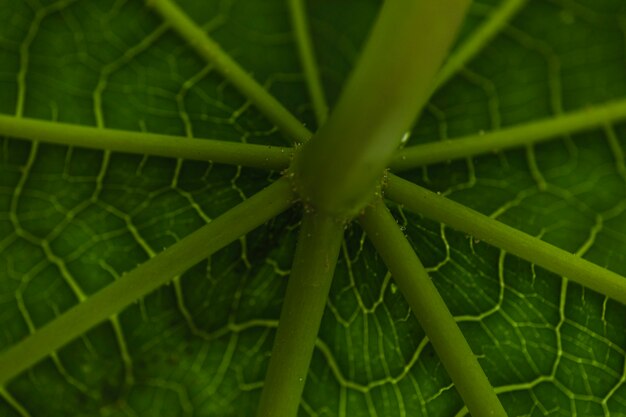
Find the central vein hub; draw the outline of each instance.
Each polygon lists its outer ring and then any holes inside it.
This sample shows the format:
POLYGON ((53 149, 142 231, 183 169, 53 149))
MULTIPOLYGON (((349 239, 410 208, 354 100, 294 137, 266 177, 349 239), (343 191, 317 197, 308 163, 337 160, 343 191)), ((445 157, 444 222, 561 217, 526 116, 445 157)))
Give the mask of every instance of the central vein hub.
MULTIPOLYGON (((325 213, 333 217, 344 220, 348 220, 358 215, 367 204, 380 194, 382 179, 384 172, 384 167, 374 162, 362 164, 355 164, 355 160, 348 157, 344 158, 338 154, 334 157, 322 154, 320 148, 320 142, 312 140, 296 152, 290 171, 295 190, 300 196, 305 205, 313 210, 325 213)), ((340 152, 340 147, 335 151, 340 152)))
POLYGON ((355 67, 326 123, 296 155, 291 168, 296 188, 305 202, 315 209, 340 217, 349 218, 357 214, 374 196, 379 180, 406 132, 430 96, 436 74, 453 40, 469 4, 469 0, 451 0, 444 2, 419 2, 387 1, 384 5, 355 67))

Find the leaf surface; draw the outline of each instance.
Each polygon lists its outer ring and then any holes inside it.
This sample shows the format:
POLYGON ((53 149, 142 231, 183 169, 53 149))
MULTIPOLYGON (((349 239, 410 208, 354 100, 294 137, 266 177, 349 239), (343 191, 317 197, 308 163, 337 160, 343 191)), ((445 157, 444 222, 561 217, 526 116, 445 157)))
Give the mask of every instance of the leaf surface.
MULTIPOLYGON (((1 416, 253 416, 261 388, 292 257, 300 214, 297 207, 240 240, 44 360, 0 390, 1 416)), ((218 164, 87 150, 1 137, 0 152, 0 350, 10 346, 62 312, 278 178, 279 174, 218 164)), ((224 78, 202 60, 142 2, 86 0, 0 2, 0 113, 92 126, 264 144, 288 145, 286 138, 224 78)), ((513 256, 395 206, 394 212, 468 339, 510 416, 626 416, 625 307, 513 256)), ((621 0, 534 0, 528 2, 472 60, 434 95, 409 137, 407 146, 514 126, 626 97, 626 7, 621 0)), ((389 274, 359 227, 349 226, 302 401, 301 416, 464 416, 463 403, 389 274)), ((432 165, 403 173, 405 177, 620 274, 626 274, 626 171, 623 154, 626 126, 618 123, 525 148, 432 165)), ((185 1, 179 3, 214 39, 307 126, 314 130, 315 122, 285 1, 185 1)), ((374 1, 309 2, 307 12, 325 92, 332 107, 380 5, 374 1)), ((490 18, 500 1, 483 0, 474 4, 456 49, 490 18)))

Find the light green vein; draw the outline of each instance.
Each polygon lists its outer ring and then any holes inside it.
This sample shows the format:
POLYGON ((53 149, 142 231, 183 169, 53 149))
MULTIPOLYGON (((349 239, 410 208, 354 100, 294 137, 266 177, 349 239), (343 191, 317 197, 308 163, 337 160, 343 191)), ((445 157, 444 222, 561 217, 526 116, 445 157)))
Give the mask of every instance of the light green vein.
POLYGON ((481 51, 521 9, 526 4, 528 0, 505 0, 487 19, 487 21, 468 37, 468 39, 455 49, 442 67, 435 80, 434 87, 435 90, 441 87, 446 83, 481 51))
POLYGON ((36 11, 27 33, 19 48, 19 69, 17 72, 17 85, 18 87, 15 114, 18 116, 22 116, 24 112, 26 99, 26 79, 30 63, 30 49, 39 31, 43 19, 52 14, 60 11, 78 0, 62 0, 49 5, 36 11))
POLYGON ((408 147, 398 151, 394 156, 390 168, 397 172, 435 163, 474 156, 481 154, 497 152, 501 150, 530 144, 557 138, 565 135, 593 129, 626 119, 626 99, 621 100, 586 108, 554 117, 540 120, 488 133, 479 133, 455 139, 447 140, 408 147))
POLYGON ((308 25, 305 7, 304 0, 289 0, 292 23, 295 32, 298 49, 309 91, 313 108, 317 121, 318 127, 325 123, 328 113, 328 108, 319 73, 313 45, 310 34, 310 29, 308 25))
POLYGON ((18 413, 20 417, 31 417, 31 414, 7 391, 4 388, 0 387, 0 398, 2 398, 18 413))
POLYGON ((197 24, 180 8, 170 0, 146 0, 146 4, 155 9, 168 24, 202 57, 209 62, 264 114, 282 131, 291 139, 296 142, 304 142, 311 136, 311 132, 299 121, 261 85, 255 80, 212 39, 205 32, 201 27, 197 24))
POLYGON ((19 54, 20 58, 20 65, 17 74, 17 80, 18 90, 15 114, 19 117, 23 116, 24 111, 26 92, 26 77, 29 65, 29 50, 39 28, 40 23, 46 14, 40 10, 35 15, 26 36, 20 46, 19 54))
POLYGON ((103 95, 108 85, 108 81, 111 75, 122 68, 153 45, 168 29, 167 24, 162 24, 147 35, 138 43, 132 46, 118 58, 112 62, 102 67, 100 72, 98 81, 92 95, 93 105, 93 111, 97 127, 105 127, 105 122, 103 108, 103 95))
POLYGON ((624 152, 621 145, 617 135, 613 126, 607 123, 604 128, 605 133, 609 146, 614 157, 616 169, 622 179, 626 182, 626 167, 625 163, 624 152))
POLYGON ((110 319, 110 321, 114 331, 118 347, 124 366, 124 383, 126 387, 130 387, 134 382, 133 369, 133 365, 132 358, 127 345, 122 325, 121 324, 118 315, 113 315, 110 319))
POLYGON ((550 271, 620 302, 626 305, 626 278, 548 243, 462 205, 394 175, 390 174, 387 180, 386 196, 392 200, 415 212, 486 242, 550 271))
POLYGON ((207 139, 192 139, 185 137, 82 126, 4 115, 0 115, 0 135, 15 137, 63 145, 139 154, 207 161, 266 169, 279 170, 286 168, 291 161, 291 149, 287 148, 230 142, 207 139))
POLYGON ((293 203, 294 197, 289 180, 281 179, 184 238, 84 301, 71 308, 53 320, 0 354, 0 386, 4 386, 8 381, 91 328, 121 311, 128 305, 151 292, 244 234, 249 232, 288 208, 293 203))

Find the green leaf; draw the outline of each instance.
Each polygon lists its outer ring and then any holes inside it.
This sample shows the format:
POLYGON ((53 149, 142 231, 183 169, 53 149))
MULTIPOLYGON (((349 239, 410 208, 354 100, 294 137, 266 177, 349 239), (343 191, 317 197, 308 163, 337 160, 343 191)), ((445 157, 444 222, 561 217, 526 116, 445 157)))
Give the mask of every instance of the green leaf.
MULTIPOLYGON (((257 406, 293 254, 301 212, 297 207, 273 220, 59 350, 0 389, 0 416, 252 416, 257 406)), ((26 141, 5 135, 0 144, 0 352, 113 281, 274 181, 280 174, 207 162, 109 152, 26 141)), ((289 139, 249 100, 141 1, 61 0, 0 1, 0 113, 73 124, 268 145, 289 145, 289 139)), ((626 308, 621 304, 396 205, 393 211, 493 384, 509 416, 626 416, 626 308)), ((621 0, 531 0, 470 51, 470 59, 435 94, 409 136, 407 146, 457 138, 516 126, 626 98, 626 7, 621 0)), ((610 118, 599 127, 516 149, 448 161, 402 172, 404 177, 615 272, 626 275, 626 173, 622 148, 626 143, 626 125, 610 118)), ((348 227, 300 408, 302 416, 462 416, 467 411, 444 369, 381 260, 357 224, 348 227)), ((315 117, 286 1, 211 2, 186 0, 178 3, 232 57, 305 125, 315 131, 315 117)), ((309 1, 306 11, 324 91, 332 109, 379 8, 377 1, 309 1)), ((494 10, 515 0, 474 1, 453 57, 476 32, 494 22, 494 10)))

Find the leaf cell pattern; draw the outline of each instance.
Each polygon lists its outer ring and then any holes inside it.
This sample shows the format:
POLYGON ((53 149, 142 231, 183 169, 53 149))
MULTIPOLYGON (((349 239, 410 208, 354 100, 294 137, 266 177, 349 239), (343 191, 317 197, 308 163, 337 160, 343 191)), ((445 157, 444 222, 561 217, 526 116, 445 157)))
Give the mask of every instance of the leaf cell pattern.
MULTIPOLYGON (((55 353, 0 389, 0 414, 8 416, 221 416, 252 415, 258 401, 295 244, 299 215, 297 207, 247 235, 55 353)), ((98 151, 1 137, 0 152, 0 349, 7 348, 151 257, 274 181, 280 174, 211 163, 98 151)), ((0 3, 0 110, 1 114, 94 126, 259 144, 288 145, 286 139, 271 122, 141 1, 26 0, 0 3)), ((463 331, 510 416, 626 416, 625 306, 440 224, 393 205, 393 212, 463 331)), ((530 0, 434 95, 405 143, 405 147, 518 125, 626 97, 626 8, 620 0, 530 0)), ((468 414, 452 383, 387 270, 360 228, 355 224, 348 226, 299 413, 310 416, 460 416, 468 414)), ((626 274, 626 171, 623 152, 625 127, 616 120, 590 132, 564 135, 547 143, 420 167, 403 173, 404 177, 622 275, 626 274)), ((185 0, 180 6, 260 83, 308 127, 316 125, 285 1, 230 1, 196 2, 185 0)), ((340 8, 332 2, 310 2, 306 9, 325 93, 332 108, 379 8, 379 2, 345 1, 340 8)), ((508 0, 474 2, 453 55, 473 33, 491 22, 495 10, 508 0)))

